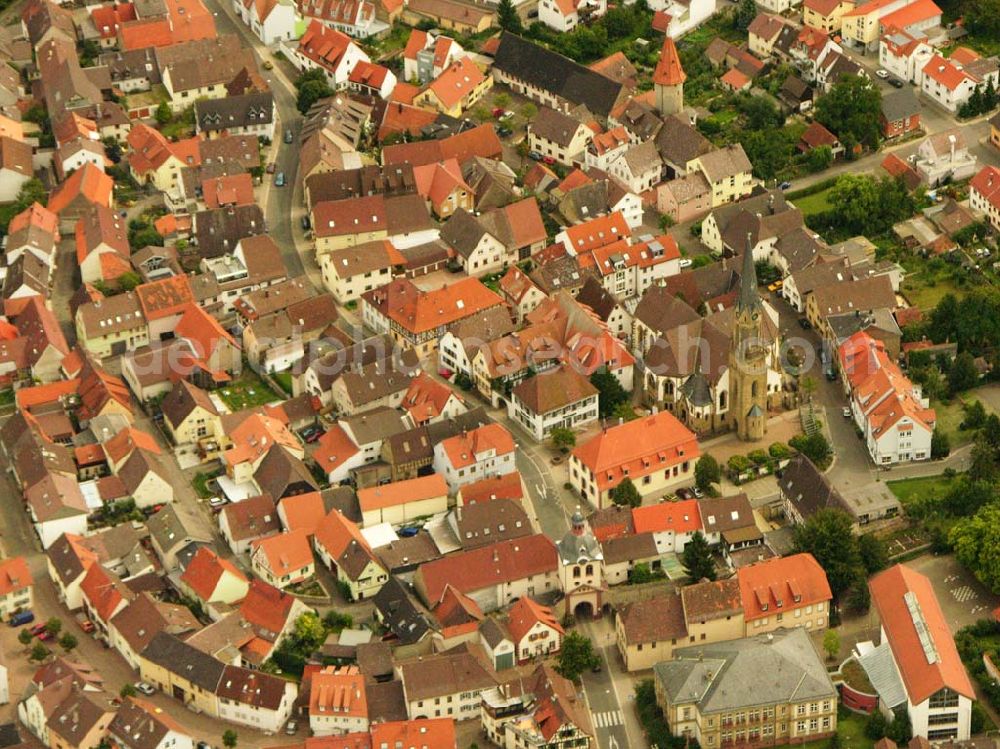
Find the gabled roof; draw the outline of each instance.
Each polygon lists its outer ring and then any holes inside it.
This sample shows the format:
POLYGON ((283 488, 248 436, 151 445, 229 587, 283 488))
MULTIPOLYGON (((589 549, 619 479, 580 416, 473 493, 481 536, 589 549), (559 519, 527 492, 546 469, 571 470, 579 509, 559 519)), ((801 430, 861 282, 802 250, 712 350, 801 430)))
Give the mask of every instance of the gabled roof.
POLYGON ((703 526, 697 499, 689 499, 675 502, 662 502, 657 504, 634 508, 632 512, 634 529, 636 534, 648 532, 672 532, 676 534, 689 533, 702 530, 703 526))
POLYGON ((313 556, 308 534, 304 528, 296 531, 275 534, 252 542, 253 556, 262 555, 267 561, 268 567, 275 577, 280 578, 286 575, 295 573, 313 563, 313 556))
POLYGON ((220 557, 211 549, 207 547, 200 547, 185 570, 180 579, 188 587, 203 601, 210 601, 221 578, 227 574, 235 577, 244 582, 248 582, 246 576, 228 560, 220 557))
POLYGON ((869 583, 874 604, 911 703, 920 704, 943 689, 948 688, 972 700, 976 699, 975 691, 956 648, 954 639, 929 579, 906 565, 899 564, 875 576, 869 583))
POLYGON ((511 606, 508 612, 507 628, 515 644, 519 645, 523 639, 536 624, 541 624, 562 635, 564 630, 551 608, 541 605, 528 596, 523 596, 511 606))
POLYGON ((62 212, 77 198, 81 196, 89 202, 110 207, 113 187, 113 180, 94 164, 87 162, 83 167, 79 169, 57 187, 49 197, 47 208, 57 214, 62 212))
POLYGON ((829 602, 832 596, 826 573, 813 556, 807 553, 800 553, 791 556, 766 560, 737 570, 745 619, 749 621, 767 617, 783 607, 792 608, 829 602))

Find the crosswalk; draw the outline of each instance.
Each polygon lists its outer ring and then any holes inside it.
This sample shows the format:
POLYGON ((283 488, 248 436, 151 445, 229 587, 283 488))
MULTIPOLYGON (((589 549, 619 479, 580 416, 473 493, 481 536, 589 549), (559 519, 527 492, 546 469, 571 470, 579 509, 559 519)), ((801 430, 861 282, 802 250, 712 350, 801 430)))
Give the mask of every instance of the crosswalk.
POLYGON ((623 716, 620 710, 611 710, 613 711, 593 712, 592 716, 596 727, 601 728, 607 728, 624 724, 623 716))
POLYGON ((959 603, 964 603, 978 598, 976 591, 968 585, 966 585, 951 589, 951 593, 959 603))

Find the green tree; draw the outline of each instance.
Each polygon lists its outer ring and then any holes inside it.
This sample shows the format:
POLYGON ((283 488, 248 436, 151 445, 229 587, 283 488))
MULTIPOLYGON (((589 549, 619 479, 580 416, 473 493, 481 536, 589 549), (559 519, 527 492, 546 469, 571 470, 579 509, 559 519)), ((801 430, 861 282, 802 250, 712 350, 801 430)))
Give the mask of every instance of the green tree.
POLYGON ((978 429, 984 425, 986 421, 987 415, 986 409, 981 401, 977 400, 963 404, 963 410, 964 418, 960 425, 960 429, 965 430, 978 429))
POLYGON ((132 291, 143 282, 140 275, 133 271, 128 271, 119 276, 117 280, 118 286, 124 291, 132 291))
POLYGON ((758 13, 756 3, 752 0, 739 0, 734 17, 734 24, 736 29, 745 33, 758 13))
POLYGON ((886 736, 895 742, 899 746, 904 746, 908 744, 913 737, 912 728, 912 724, 907 710, 904 705, 902 708, 894 711, 893 719, 887 727, 886 736))
POLYGON ((832 148, 828 145, 821 145, 808 151, 805 158, 807 169, 813 173, 821 172, 829 168, 833 160, 832 148))
POLYGON ((630 421, 636 418, 636 412, 630 400, 626 400, 616 405, 612 414, 612 418, 616 421, 625 422, 630 421))
POLYGON ((349 614, 330 609, 323 617, 323 623, 326 628, 334 632, 340 633, 343 629, 353 627, 353 617, 349 614))
POLYGON ((580 633, 572 630, 564 637, 558 660, 557 671, 565 678, 575 682, 579 681, 580 674, 600 664, 600 658, 594 650, 592 640, 580 633))
POLYGON ((641 495, 630 478, 626 477, 616 486, 611 489, 609 493, 609 497, 615 505, 630 507, 638 507, 642 504, 642 499, 641 495))
POLYGON ((696 486, 702 491, 707 493, 712 490, 712 485, 721 482, 722 476, 721 468, 717 460, 709 454, 705 454, 697 462, 695 468, 695 478, 696 486))
POLYGON ((121 688, 119 692, 119 696, 123 699, 136 696, 138 694, 137 690, 134 685, 130 683, 125 683, 121 688))
POLYGON ((858 544, 861 562, 865 572, 870 576, 886 568, 889 563, 888 549, 884 541, 872 534, 865 534, 858 537, 858 544))
POLYGON ((853 520, 846 512, 833 508, 821 510, 795 529, 795 546, 797 551, 811 553, 825 571, 835 600, 852 586, 863 568, 863 564, 857 538, 853 533, 853 520))
POLYGON ((20 630, 18 636, 18 640, 22 645, 26 646, 32 643, 34 637, 30 630, 26 628, 20 630))
POLYGON ((297 108, 301 114, 305 114, 319 100, 332 96, 335 92, 330 86, 322 69, 317 68, 305 73, 296 80, 295 85, 298 92, 297 97, 297 108))
POLYGON ((991 503, 981 508, 971 517, 961 518, 952 529, 948 538, 950 544, 954 549, 957 560, 970 570, 978 580, 995 593, 1000 593, 1000 535, 996 529, 1000 527, 1000 503, 991 503))
POLYGON ((55 617, 48 619, 45 625, 45 631, 54 638, 58 637, 62 629, 62 621, 58 618, 55 617))
POLYGON ((616 377, 607 368, 603 367, 590 376, 591 383, 598 390, 599 406, 599 415, 603 418, 611 417, 614 413, 619 404, 629 401, 629 394, 622 386, 616 377))
POLYGON ((557 427, 552 429, 550 436, 551 442, 554 448, 564 451, 575 446, 576 442, 576 436, 572 429, 564 427, 557 427))
POLYGON ((931 459, 936 460, 946 458, 950 453, 950 440, 948 434, 940 429, 936 429, 932 434, 931 445, 931 459))
POLYGON ((866 582, 862 580, 852 588, 848 601, 848 608, 856 614, 863 614, 867 613, 870 607, 870 591, 866 582))
POLYGON ((973 33, 994 38, 1000 38, 1000 0, 977 0, 962 5, 964 24, 967 29, 973 33))
POLYGON ((164 242, 163 238, 153 226, 148 225, 131 233, 130 240, 130 244, 133 252, 148 246, 163 246, 164 242))
POLYGON ((978 384, 979 378, 978 370, 976 369, 975 360, 971 353, 965 351, 956 355, 948 375, 948 383, 949 393, 953 396, 960 392, 970 389, 978 384))
POLYGON ((838 654, 840 647, 840 637, 836 630, 828 628, 823 635, 822 645, 823 649, 826 653, 829 660, 834 659, 838 654))
POLYGON ((789 445, 808 457, 816 466, 823 470, 827 467, 832 459, 832 449, 828 441, 822 432, 817 431, 812 435, 797 435, 789 440, 789 445))
POLYGON ((880 119, 881 111, 881 91, 868 77, 856 75, 846 75, 831 87, 830 92, 819 98, 815 105, 815 119, 836 135, 844 143, 853 142, 870 149, 877 149, 881 135, 880 119))
POLYGON ((833 226, 851 234, 881 234, 890 231, 894 224, 912 215, 915 209, 915 200, 901 180, 888 177, 878 179, 868 174, 844 174, 839 177, 829 193, 829 199, 832 209, 826 214, 833 226))
POLYGON ((296 621, 294 627, 294 633, 295 639, 301 649, 311 651, 322 645, 326 637, 326 632, 322 622, 315 612, 310 611, 301 615, 296 621))
POLYGON ((695 582, 703 579, 715 580, 717 575, 716 568, 708 542, 704 535, 697 530, 684 547, 681 557, 681 561, 688 577, 695 582))
POLYGON ((887 729, 887 722, 885 717, 880 710, 876 709, 872 713, 867 720, 864 731, 867 738, 873 741, 876 741, 885 737, 887 729))
POLYGON ((59 640, 59 645, 64 651, 68 652, 76 648, 78 644, 78 639, 71 633, 65 632, 59 640))
POLYGON ((523 33, 523 24, 519 15, 511 0, 500 0, 497 9, 497 17, 498 25, 504 30, 517 34, 523 33))
POLYGON ((650 567, 647 563, 636 563, 628 574, 628 582, 635 585, 647 583, 653 581, 655 577, 650 567))
POLYGON ((842 745, 843 743, 841 738, 839 732, 835 732, 830 738, 827 744, 827 749, 842 749, 842 745))
POLYGON ((224 746, 228 749, 233 749, 237 746, 238 740, 238 735, 236 731, 232 729, 227 729, 223 734, 222 738, 224 746))
POLYGON ((40 662, 46 659, 50 653, 49 649, 45 645, 40 642, 36 642, 30 653, 30 661, 40 662))
POLYGON ((169 105, 166 101, 162 101, 155 110, 154 117, 158 124, 162 126, 165 125, 171 121, 173 114, 169 105))

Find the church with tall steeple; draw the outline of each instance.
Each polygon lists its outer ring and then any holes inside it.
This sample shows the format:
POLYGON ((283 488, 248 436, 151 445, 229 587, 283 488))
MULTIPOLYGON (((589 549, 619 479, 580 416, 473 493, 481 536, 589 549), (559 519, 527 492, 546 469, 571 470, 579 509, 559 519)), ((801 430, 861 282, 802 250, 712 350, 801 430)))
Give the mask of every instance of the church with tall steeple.
POLYGON ((751 240, 749 233, 743 255, 740 286, 735 309, 735 319, 729 357, 730 394, 733 420, 738 437, 746 441, 757 441, 764 438, 767 427, 768 390, 768 354, 769 344, 765 336, 763 302, 759 294, 751 240))

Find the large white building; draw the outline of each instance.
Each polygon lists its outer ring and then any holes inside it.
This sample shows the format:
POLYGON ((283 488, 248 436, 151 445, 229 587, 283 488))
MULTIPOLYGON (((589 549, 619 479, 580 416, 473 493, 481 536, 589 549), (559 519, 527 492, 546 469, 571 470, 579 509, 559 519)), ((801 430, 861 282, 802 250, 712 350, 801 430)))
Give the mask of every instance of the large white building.
POLYGON ((888 355, 882 342, 874 339, 864 332, 859 332, 844 341, 839 348, 839 357, 845 390, 849 396, 852 415, 863 436, 873 462, 877 465, 888 465, 929 459, 936 415, 918 386, 910 381, 888 355))
POLYGON ((435 473, 443 475, 452 492, 464 485, 487 478, 505 475, 515 471, 515 446, 512 436, 503 426, 493 423, 449 438, 438 443, 434 448, 433 466, 435 473))
POLYGON ((970 738, 972 704, 975 698, 973 687, 959 655, 953 637, 929 579, 905 565, 896 565, 873 578, 869 583, 873 605, 881 618, 880 645, 875 647, 870 643, 859 643, 860 662, 868 673, 884 706, 891 709, 905 707, 911 722, 913 735, 923 737, 932 742, 951 740, 965 741, 970 738))

